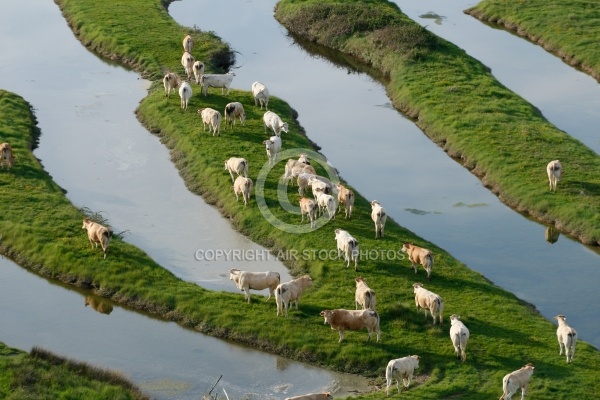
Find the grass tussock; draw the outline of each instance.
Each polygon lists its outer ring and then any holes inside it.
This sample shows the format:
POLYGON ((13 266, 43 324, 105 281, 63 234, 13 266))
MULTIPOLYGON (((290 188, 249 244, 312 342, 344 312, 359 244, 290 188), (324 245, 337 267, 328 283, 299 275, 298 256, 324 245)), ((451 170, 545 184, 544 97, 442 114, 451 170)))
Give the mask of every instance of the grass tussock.
POLYGON ((9 400, 36 399, 70 399, 141 400, 150 399, 138 389, 131 381, 119 374, 72 360, 67 359, 40 348, 33 348, 29 354, 6 346, 0 342, 0 368, 2 372, 0 380, 0 397, 9 400))
MULTIPOLYGON (((589 398, 590 393, 600 392, 597 379, 588 372, 600 368, 599 351, 580 341, 575 363, 567 366, 556 350, 555 326, 538 314, 534 308, 497 287, 444 251, 388 219, 384 238, 375 240, 369 201, 356 192, 355 212, 349 221, 339 215, 322 228, 298 236, 275 228, 260 212, 258 202, 262 200, 275 218, 291 225, 299 225, 300 216, 282 210, 277 182, 283 173, 283 162, 261 173, 267 159, 262 141, 267 137, 261 122, 262 114, 247 91, 232 90, 227 98, 212 89, 207 97, 193 95, 188 112, 181 110, 178 97, 166 97, 157 78, 136 111, 139 120, 170 149, 172 158, 189 190, 202 195, 245 235, 274 250, 297 255, 283 260, 296 274, 309 273, 315 282, 302 298, 299 310, 291 310, 288 318, 276 317, 275 305, 254 294, 249 305, 239 293, 211 292, 179 279, 149 259, 143 252, 117 239, 112 244, 105 261, 100 253, 92 251, 81 228, 82 212, 70 205, 30 152, 29 144, 35 121, 26 103, 16 95, 0 93, 14 104, 13 110, 0 100, 0 115, 20 115, 22 130, 13 133, 20 161, 10 173, 0 172, 0 203, 7 218, 0 221, 2 253, 15 256, 22 264, 51 277, 81 283, 112 300, 158 315, 205 333, 232 340, 287 357, 338 370, 372 376, 376 385, 383 385, 384 367, 390 359, 418 353, 422 358, 418 383, 402 396, 406 398, 457 399, 478 399, 498 396, 502 375, 532 361, 537 369, 529 392, 537 399, 589 398), (377 293, 382 335, 382 342, 366 342, 366 332, 346 332, 346 340, 338 344, 338 333, 325 326, 319 312, 325 309, 354 307, 355 276, 362 276, 377 293), (405 240, 432 249, 436 259, 432 281, 424 283, 427 288, 442 295, 445 302, 445 326, 435 326, 415 309, 411 284, 426 279, 422 269, 416 275, 399 250, 405 240), (199 116, 193 110, 208 106, 221 111, 229 101, 241 101, 247 112, 247 124, 222 131, 221 138, 202 131, 199 116), (241 155, 249 160, 250 175, 257 184, 261 175, 261 195, 253 196, 247 208, 235 200, 229 175, 223 168, 224 159, 241 155), (356 272, 334 257, 319 257, 320 251, 335 252, 334 228, 348 229, 358 240, 362 253, 356 272), (472 332, 466 365, 455 360, 448 333, 448 315, 458 313, 472 332), (41 211, 49 203, 60 216, 62 225, 56 227, 56 216, 41 211)), ((161 63, 162 43, 140 40, 148 25, 129 24, 126 36, 122 27, 129 17, 124 13, 111 13, 113 1, 59 1, 66 17, 74 27, 94 26, 112 39, 105 51, 126 58, 124 53, 135 47, 138 57, 153 64, 134 64, 140 72, 155 77, 150 71, 175 70, 179 64, 179 49, 161 63)), ((472 88, 486 68, 456 54, 451 54, 459 62, 451 65, 471 77, 447 75, 433 66, 445 83, 431 82, 452 95, 472 88)), ((312 150, 312 145, 295 119, 293 109, 281 99, 273 98, 268 106, 290 124, 289 133, 283 135, 284 149, 312 150)), ((440 100, 429 94, 429 86, 416 93, 423 83, 416 70, 406 76, 416 80, 406 93, 407 104, 419 103, 419 112, 425 117, 429 110, 438 110, 440 100)), ((150 18, 164 18, 164 8, 155 0, 128 0, 135 9, 154 10, 150 18)), ((170 23, 155 28, 178 48, 185 29, 170 23)), ((498 98, 495 108, 510 107, 500 100, 514 98, 499 85, 479 89, 498 98)), ((82 34, 77 37, 93 49, 101 40, 82 34)), ((293 205, 297 202, 297 188, 289 186, 285 192, 293 205)), ((0 131, 11 131, 14 125, 0 118, 0 131)), ((381 398, 381 390, 358 397, 381 398)), ((353 46, 357 49, 365 44, 364 34, 353 46)), ((456 126, 477 123, 455 119, 456 126)), ((424 121, 452 127, 434 118, 424 121)), ((197 59, 209 59, 200 51, 194 54, 197 59)), ((475 139, 466 135, 459 138, 468 142, 475 139)), ((528 130, 521 129, 511 133, 516 136, 528 130)), ((324 165, 318 165, 318 173, 325 173, 324 165)), ((390 69, 390 77, 396 77, 397 71, 390 69)), ((380 2, 369 2, 374 9, 380 2)), ((552 137, 552 129, 543 134, 552 137)))

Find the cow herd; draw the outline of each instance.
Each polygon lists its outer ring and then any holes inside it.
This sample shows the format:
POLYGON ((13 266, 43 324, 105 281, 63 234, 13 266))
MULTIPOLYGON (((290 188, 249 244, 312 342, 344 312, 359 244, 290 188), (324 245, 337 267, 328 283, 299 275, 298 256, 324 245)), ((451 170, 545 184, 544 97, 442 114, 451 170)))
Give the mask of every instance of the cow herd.
MULTIPOLYGON (((351 218, 354 205, 354 192, 338 182, 334 183, 324 177, 317 175, 306 154, 301 154, 297 160, 288 159, 283 180, 297 179, 300 201, 301 223, 306 215, 313 229, 319 213, 324 214, 331 220, 344 207, 346 220, 351 218), (313 199, 306 197, 304 191, 309 188, 313 191, 313 199)), ((303 292, 312 286, 312 278, 307 275, 282 283, 278 272, 254 272, 230 269, 230 278, 245 295, 245 300, 250 303, 250 290, 269 290, 268 301, 274 294, 277 307, 277 315, 287 316, 293 304, 297 310, 303 292)), ((380 317, 376 310, 376 292, 368 286, 364 278, 356 277, 355 310, 336 309, 320 311, 325 323, 338 332, 340 343, 345 339, 344 331, 367 329, 369 341, 374 333, 380 342, 380 317)), ((195 60, 191 53, 194 45, 193 38, 188 34, 183 41, 184 52, 181 59, 187 81, 182 80, 175 72, 167 73, 163 79, 165 96, 169 97, 171 91, 179 88, 182 109, 186 112, 192 93, 190 82, 193 76, 206 97, 209 87, 222 88, 222 95, 228 94, 234 74, 204 74, 204 63, 195 60)), ((269 91, 265 85, 255 81, 252 85, 252 94, 256 107, 265 108, 263 119, 265 132, 272 131, 273 136, 263 142, 269 163, 274 163, 282 148, 281 133, 288 133, 288 123, 283 121, 276 113, 268 110, 269 91)), ((254 182, 248 176, 248 161, 241 157, 232 157, 224 162, 226 172, 230 174, 236 199, 241 195, 246 207, 249 203, 254 182)), ((409 387, 415 370, 419 367, 420 355, 411 355, 389 361, 385 373, 388 396, 394 378, 400 394, 400 379, 405 389, 409 387)), ((442 326, 444 303, 441 296, 424 288, 421 283, 414 283, 413 288, 417 310, 423 309, 426 317, 430 314, 435 325, 438 321, 442 326)), ((533 365, 527 364, 523 368, 506 375, 503 380, 503 394, 501 399, 510 400, 517 390, 521 389, 523 398, 530 378, 534 369, 533 365)), ((343 258, 347 267, 353 264, 356 271, 358 260, 358 241, 347 230, 335 229, 338 256, 343 258)), ((450 336, 456 357, 466 362, 466 347, 471 333, 457 314, 450 317, 451 324, 450 336)), ((565 315, 558 315, 557 337, 561 355, 565 353, 567 364, 573 361, 577 334, 575 330, 567 325, 565 315)), ((423 266, 430 281, 434 261, 433 252, 410 243, 404 243, 401 250, 407 254, 416 275, 418 265, 423 266)), ((92 247, 97 247, 100 243, 105 259, 112 234, 111 229, 87 218, 82 223, 92 247)), ((221 113, 211 108, 198 109, 204 128, 215 136, 220 136, 221 113)), ((383 238, 387 216, 385 208, 376 200, 371 202, 371 215, 375 229, 375 239, 383 238)), ((243 105, 238 102, 227 103, 224 112, 226 125, 234 126, 237 119, 244 126, 246 116, 243 105)), ((563 171, 560 161, 555 160, 546 165, 550 189, 555 192, 563 171)), ((1 143, 0 148, 0 166, 10 169, 14 162, 13 150, 8 143, 1 143)), ((287 399, 332 399, 331 393, 314 393, 287 399)))

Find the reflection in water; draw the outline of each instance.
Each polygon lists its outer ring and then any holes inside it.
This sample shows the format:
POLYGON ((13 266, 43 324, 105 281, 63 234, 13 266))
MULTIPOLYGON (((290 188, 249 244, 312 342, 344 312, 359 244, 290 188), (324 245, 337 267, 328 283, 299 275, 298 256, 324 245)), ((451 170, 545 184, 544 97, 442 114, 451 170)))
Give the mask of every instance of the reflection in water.
POLYGON ((557 230, 555 226, 547 226, 545 230, 545 237, 546 241, 552 244, 557 242, 560 235, 560 233, 558 229, 557 230))
POLYGON ((90 295, 85 297, 85 304, 86 308, 90 304, 91 308, 100 313, 108 315, 113 311, 113 305, 108 300, 95 296, 90 295))
POLYGON ((419 18, 426 19, 433 19, 434 21, 437 25, 441 25, 443 20, 446 18, 443 16, 441 16, 431 11, 424 14, 419 15, 419 18))

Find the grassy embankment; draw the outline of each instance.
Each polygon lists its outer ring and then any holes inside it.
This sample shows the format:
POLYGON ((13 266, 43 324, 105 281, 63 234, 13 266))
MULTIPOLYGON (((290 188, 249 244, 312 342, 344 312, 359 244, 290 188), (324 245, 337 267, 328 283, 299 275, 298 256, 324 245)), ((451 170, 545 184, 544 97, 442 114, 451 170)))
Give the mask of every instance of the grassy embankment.
POLYGON ((484 65, 470 57, 462 50, 424 30, 401 13, 394 4, 381 1, 357 2, 285 1, 278 3, 276 18, 292 33, 304 39, 353 56, 372 66, 389 79, 387 92, 395 107, 416 119, 416 123, 427 135, 481 178, 484 184, 510 206, 543 222, 553 224, 587 244, 599 244, 600 237, 600 157, 577 140, 553 126, 530 104, 501 85, 484 65), (556 159, 561 159, 565 172, 557 193, 549 193, 545 169, 547 162, 556 159))
POLYGON ((76 362, 56 356, 42 349, 34 348, 29 354, 22 351, 10 348, 0 342, 0 398, 7 400, 40 399, 81 399, 110 400, 149 399, 130 382, 121 375, 82 363, 76 362))
POLYGON ((581 69, 600 82, 600 47, 597 42, 600 37, 600 3, 595 0, 576 0, 554 1, 533 0, 521 1, 485 0, 475 6, 465 10, 466 13, 486 22, 500 25, 542 46, 548 51, 556 55, 571 65, 581 69))
MULTIPOLYGON (((315 281, 314 287, 308 290, 298 311, 292 311, 287 319, 275 317, 274 304, 255 300, 249 305, 243 304, 241 294, 210 292, 180 280, 154 263, 132 246, 118 240, 113 243, 106 260, 90 248, 80 228, 81 213, 69 204, 29 152, 31 139, 26 137, 16 148, 19 162, 10 173, 2 173, 3 212, 10 220, 2 221, 3 251, 17 257, 21 263, 45 275, 95 289, 101 295, 179 322, 200 331, 253 345, 275 353, 336 369, 378 377, 380 384, 387 360, 409 354, 419 354, 422 358, 420 374, 422 384, 402 396, 409 398, 450 398, 475 399, 497 395, 502 375, 531 361, 538 366, 529 392, 539 399, 586 398, 600 389, 593 373, 600 364, 600 353, 585 343, 580 343, 575 364, 567 366, 558 354, 553 325, 511 294, 501 290, 438 248, 388 220, 385 239, 374 241, 367 200, 359 196, 356 214, 350 222, 339 218, 325 227, 305 235, 291 235, 274 229, 259 213, 254 197, 247 209, 235 200, 230 188, 230 178, 222 168, 222 161, 233 154, 248 157, 253 179, 266 159, 260 143, 265 137, 260 121, 261 112, 255 108, 249 92, 234 90, 226 99, 213 91, 207 98, 193 96, 191 110, 209 105, 221 111, 226 102, 239 100, 246 106, 249 120, 245 127, 236 126, 235 132, 225 131, 221 139, 201 132, 199 117, 192 111, 182 112, 177 97, 165 98, 157 80, 148 96, 139 107, 138 116, 171 149, 173 158, 190 190, 202 194, 232 220, 234 225, 253 239, 274 249, 303 250, 334 250, 333 230, 337 227, 348 229, 359 241, 363 250, 398 251, 402 241, 409 240, 432 248, 438 256, 433 281, 425 286, 443 295, 446 305, 446 315, 459 312, 473 333, 468 362, 463 366, 454 359, 447 326, 435 327, 414 311, 411 284, 424 278, 422 270, 415 276, 407 261, 361 260, 358 273, 344 267, 341 261, 301 260, 287 262, 295 273, 309 272, 315 281), (381 343, 365 343, 366 332, 348 332, 344 343, 337 344, 337 335, 323 324, 317 312, 326 308, 353 308, 354 277, 359 274, 364 276, 378 294, 383 333, 381 343), (43 211, 47 202, 55 202, 52 215, 43 211), (17 206, 6 204, 14 196, 21 196, 17 206)), ((90 1, 61 1, 65 16, 83 43, 136 68, 146 76, 158 79, 163 69, 178 70, 183 29, 175 24, 158 24, 168 18, 155 0, 127 1, 128 13, 115 12, 123 1, 96 2, 90 1), (159 27, 164 42, 145 41, 147 26, 159 27), (140 54, 118 53, 134 47, 140 54)), ((279 219, 297 224, 299 217, 282 212, 277 201, 276 181, 283 171, 283 164, 278 164, 265 183, 265 199, 279 219)), ((312 148, 297 124, 292 124, 290 134, 284 136, 284 148, 312 148)), ((292 108, 275 98, 271 108, 290 121, 292 108)), ((213 65, 207 54, 194 50, 195 57, 213 65)), ((381 392, 361 397, 379 399, 381 392)))

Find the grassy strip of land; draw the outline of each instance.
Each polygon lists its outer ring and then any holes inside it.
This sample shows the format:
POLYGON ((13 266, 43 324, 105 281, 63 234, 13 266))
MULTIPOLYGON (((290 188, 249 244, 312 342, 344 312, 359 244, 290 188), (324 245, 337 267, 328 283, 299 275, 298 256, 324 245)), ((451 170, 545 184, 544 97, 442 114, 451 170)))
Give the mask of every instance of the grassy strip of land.
MULTIPOLYGON (((226 98, 214 91, 206 98, 193 95, 190 109, 210 106, 221 111, 227 101, 242 101, 248 113, 247 125, 223 132, 222 138, 202 132, 200 119, 193 111, 183 112, 176 97, 166 98, 157 80, 137 111, 139 119, 171 150, 172 157, 188 187, 215 205, 239 229, 254 240, 275 250, 335 251, 334 228, 348 229, 359 241, 363 252, 373 251, 377 254, 396 254, 405 240, 429 247, 437 254, 432 282, 424 285, 444 297, 447 315, 458 312, 472 332, 467 364, 460 364, 454 357, 447 326, 434 326, 414 309, 412 283, 425 278, 422 269, 416 277, 407 262, 372 256, 361 259, 358 272, 344 266, 343 261, 302 258, 285 260, 294 274, 309 272, 315 282, 302 299, 299 311, 292 310, 288 318, 275 318, 275 305, 255 296, 252 304, 244 304, 241 294, 208 291, 174 277, 133 246, 115 239, 106 260, 91 248, 80 228, 82 213, 71 206, 30 152, 35 123, 26 106, 7 93, 0 103, 0 116, 21 116, 21 123, 0 117, 0 132, 14 142, 19 161, 10 172, 0 172, 0 206, 7 219, 0 220, 2 252, 12 255, 22 264, 45 275, 94 289, 98 294, 175 321, 205 333, 253 345, 264 350, 338 370, 374 376, 380 384, 388 360, 413 353, 422 356, 419 384, 402 396, 408 398, 448 398, 477 399, 498 395, 502 376, 530 361, 538 366, 529 392, 538 399, 588 398, 600 389, 594 373, 600 365, 600 353, 588 344, 579 342, 575 363, 566 366, 564 357, 559 356, 555 336, 555 326, 513 295, 497 287, 444 252, 388 219, 385 239, 375 240, 368 201, 358 194, 355 214, 351 220, 338 219, 318 230, 299 236, 276 230, 259 211, 254 197, 247 209, 232 196, 230 176, 223 170, 223 160, 234 155, 248 158, 253 180, 266 159, 261 141, 266 137, 260 119, 262 112, 255 107, 249 92, 234 90, 226 98), (336 335, 317 314, 324 309, 354 307, 354 278, 361 274, 377 292, 383 341, 366 343, 366 332, 347 332, 345 342, 338 344, 336 335)), ((153 0, 129 0, 125 3, 139 11, 133 22, 127 13, 106 14, 105 9, 113 9, 124 1, 60 1, 61 8, 71 26, 87 26, 88 30, 76 30, 81 41, 114 57, 130 57, 111 47, 94 47, 95 27, 126 49, 167 13, 153 0)), ((264 201, 276 217, 290 224, 298 224, 299 216, 282 211, 278 199, 277 182, 284 170, 281 163, 264 176, 264 201)), ((160 32, 178 53, 151 70, 178 70, 183 29, 174 25, 160 32)), ((284 136, 284 148, 312 149, 312 145, 296 122, 284 136)), ((159 60, 166 49, 150 41, 139 47, 139 59, 159 60)), ((292 123, 293 110, 284 101, 274 98, 269 107, 292 123)), ((194 50, 195 59, 210 60, 209 55, 194 50)), ((363 398, 381 398, 380 392, 359 396, 363 398)), ((123 62, 141 68, 145 63, 123 62)), ((295 188, 290 188, 290 197, 295 200, 295 188)))
POLYGON ((568 0, 562 1, 552 0, 548 1, 538 0, 516 1, 492 0, 485 0, 464 12, 486 22, 502 26, 540 45, 566 62, 584 71, 600 82, 600 47, 597 42, 600 37, 600 3, 595 0, 568 0))
POLYGON ((66 359, 39 348, 35 348, 29 353, 14 349, 0 342, 0 398, 7 400, 40 399, 82 399, 109 400, 150 399, 129 381, 121 375, 82 363, 66 359))
POLYGON ((461 49, 432 34, 403 15, 394 4, 384 1, 302 1, 282 0, 277 6, 275 16, 293 35, 355 57, 372 66, 389 79, 387 92, 395 107, 415 119, 417 125, 432 139, 479 177, 506 204, 543 222, 553 224, 587 244, 599 245, 600 238, 600 157, 580 142, 549 123, 533 106, 498 82, 484 65, 469 56, 461 49), (556 194, 548 190, 546 163, 558 158, 566 171, 556 194))

